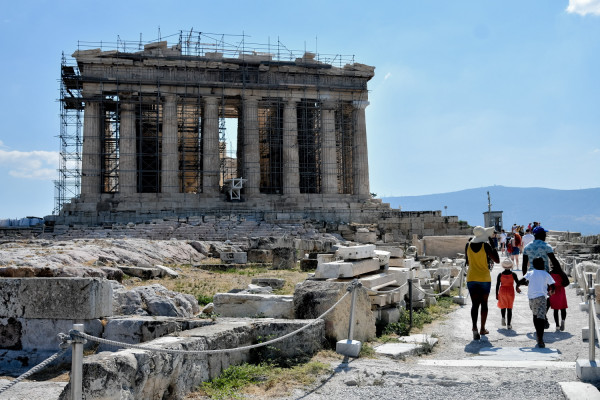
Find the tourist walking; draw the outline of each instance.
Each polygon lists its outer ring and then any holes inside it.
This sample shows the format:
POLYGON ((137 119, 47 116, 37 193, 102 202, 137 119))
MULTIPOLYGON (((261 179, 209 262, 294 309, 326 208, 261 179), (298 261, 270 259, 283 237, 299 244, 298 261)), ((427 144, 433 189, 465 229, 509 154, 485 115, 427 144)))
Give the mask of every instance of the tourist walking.
POLYGON ((512 312, 515 296, 515 283, 516 285, 516 292, 520 293, 521 291, 519 287, 518 278, 516 274, 512 270, 513 264, 511 260, 507 258, 502 261, 501 265, 504 269, 502 272, 498 274, 496 285, 496 298, 498 301, 497 306, 500 307, 502 319, 500 324, 510 330, 512 329, 511 320, 512 322, 512 312))
POLYGON ((530 308, 533 314, 533 322, 536 334, 538 348, 544 348, 545 344, 543 340, 544 332, 547 322, 546 318, 547 306, 547 300, 548 296, 554 294, 555 286, 555 282, 551 275, 544 269, 544 260, 539 257, 532 260, 533 269, 527 272, 518 284, 528 286, 528 296, 530 308))
POLYGON ((535 238, 533 234, 532 235, 531 230, 529 227, 526 231, 525 235, 522 238, 522 249, 524 249, 524 247, 535 240, 535 238))
POLYGON ((506 251, 507 235, 504 229, 502 229, 500 234, 499 237, 500 249, 501 253, 503 256, 507 256, 506 251))
POLYGON ((488 312, 488 299, 491 288, 491 278, 490 271, 488 267, 488 257, 496 263, 499 263, 499 257, 496 249, 493 248, 493 243, 491 237, 494 231, 494 227, 485 228, 480 226, 473 227, 474 238, 467 242, 465 249, 466 266, 468 266, 467 277, 467 286, 472 303, 471 312, 473 339, 478 341, 481 335, 485 335, 490 332, 485 328, 488 312), (481 321, 480 329, 477 328, 477 323, 479 311, 480 311, 481 321))
POLYGON ((553 266, 550 274, 555 282, 555 293, 548 298, 550 307, 554 310, 554 319, 556 327, 556 330, 564 331, 568 305, 565 291, 565 287, 569 285, 570 282, 568 277, 564 271, 560 268, 553 266), (559 310, 560 312, 560 325, 559 322, 559 310))
POLYGON ((515 231, 511 240, 512 249, 510 255, 511 253, 511 257, 510 257, 514 264, 516 269, 520 268, 519 267, 519 256, 522 242, 520 234, 516 231, 515 231))
POLYGON ((527 272, 529 260, 538 257, 542 258, 544 262, 544 268, 548 273, 550 270, 550 263, 555 267, 561 269, 560 262, 556 259, 553 248, 549 244, 545 242, 547 230, 539 225, 532 230, 534 237, 534 241, 524 247, 523 254, 522 271, 524 276, 527 272))

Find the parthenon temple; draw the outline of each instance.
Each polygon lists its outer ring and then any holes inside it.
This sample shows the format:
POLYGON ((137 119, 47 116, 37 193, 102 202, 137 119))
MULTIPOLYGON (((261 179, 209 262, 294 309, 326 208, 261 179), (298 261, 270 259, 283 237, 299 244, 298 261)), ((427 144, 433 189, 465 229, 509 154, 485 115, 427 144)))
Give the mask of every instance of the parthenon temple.
POLYGON ((63 124, 61 138, 80 136, 83 140, 64 144, 62 151, 62 182, 58 182, 57 210, 60 216, 95 222, 104 218, 138 219, 167 212, 183 215, 227 209, 290 212, 325 209, 360 209, 370 202, 365 108, 369 105, 367 83, 374 75, 374 67, 361 64, 346 56, 323 57, 307 51, 297 57, 279 44, 268 51, 247 50, 218 41, 212 47, 209 38, 189 32, 172 45, 162 40, 128 49, 125 41, 112 50, 80 48, 72 55, 77 65, 62 64, 61 101, 63 124), (70 167, 79 161, 82 169, 77 171, 70 167))
POLYGON ((325 229, 340 233, 344 224, 368 224, 382 237, 395 240, 413 235, 442 235, 462 233, 466 226, 460 224, 457 217, 442 216, 441 211, 406 212, 392 208, 370 193, 365 109, 369 105, 367 84, 374 75, 374 67, 356 62, 353 56, 291 50, 279 41, 265 45, 247 42, 248 37, 209 34, 191 31, 148 42, 101 42, 80 42, 72 57, 62 57, 60 97, 61 115, 59 178, 56 182, 54 213, 45 220, 60 226, 115 226, 163 221, 213 221, 217 218, 259 224, 263 221, 280 226, 315 221, 325 229))

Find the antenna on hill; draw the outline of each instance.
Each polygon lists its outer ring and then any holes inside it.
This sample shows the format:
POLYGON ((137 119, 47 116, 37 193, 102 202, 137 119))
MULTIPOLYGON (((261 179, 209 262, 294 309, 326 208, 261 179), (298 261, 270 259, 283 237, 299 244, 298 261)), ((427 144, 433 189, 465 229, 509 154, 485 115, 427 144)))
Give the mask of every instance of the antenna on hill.
POLYGON ((491 204, 492 206, 491 202, 490 195, 489 191, 487 191, 488 203, 488 212, 491 212, 491 204))

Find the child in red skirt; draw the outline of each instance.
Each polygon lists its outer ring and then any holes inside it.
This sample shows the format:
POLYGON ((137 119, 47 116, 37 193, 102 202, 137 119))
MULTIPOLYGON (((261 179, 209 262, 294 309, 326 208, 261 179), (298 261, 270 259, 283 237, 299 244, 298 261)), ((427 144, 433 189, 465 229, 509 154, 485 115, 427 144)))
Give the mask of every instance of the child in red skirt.
POLYGON ((556 326, 556 330, 564 331, 565 327, 565 321, 567 313, 566 310, 568 308, 565 288, 569 283, 569 278, 562 269, 554 266, 550 273, 555 282, 555 293, 549 297, 549 305, 554 311, 554 319, 556 326), (559 325, 559 309, 561 313, 561 321, 559 325))
POLYGON ((516 292, 520 293, 521 291, 519 287, 518 278, 516 274, 511 271, 513 267, 513 263, 509 258, 502 261, 501 265, 505 270, 498 275, 496 283, 496 298, 498 301, 497 305, 501 310, 502 321, 500 325, 508 327, 506 329, 512 329, 511 323, 512 317, 512 311, 515 295, 515 291, 514 287, 516 283, 516 292))

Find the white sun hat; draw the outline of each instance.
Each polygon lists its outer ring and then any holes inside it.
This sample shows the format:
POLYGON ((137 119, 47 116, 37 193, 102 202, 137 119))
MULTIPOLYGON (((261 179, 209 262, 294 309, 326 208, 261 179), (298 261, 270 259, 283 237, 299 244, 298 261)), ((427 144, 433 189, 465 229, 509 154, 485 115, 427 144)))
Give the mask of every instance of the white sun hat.
POLYGON ((476 236, 470 241, 473 243, 478 243, 487 242, 489 238, 494 232, 495 228, 493 227, 489 227, 485 228, 481 226, 475 226, 473 229, 473 234, 476 236))

